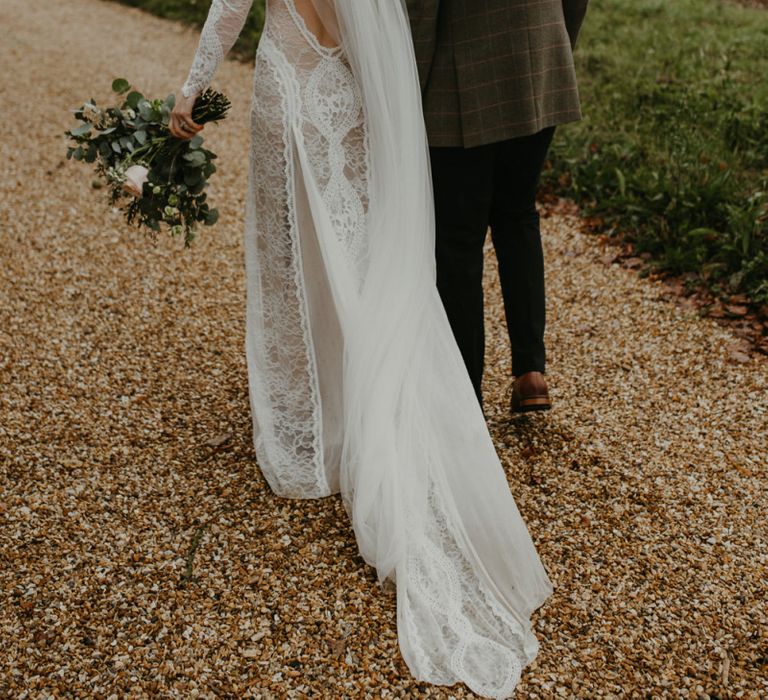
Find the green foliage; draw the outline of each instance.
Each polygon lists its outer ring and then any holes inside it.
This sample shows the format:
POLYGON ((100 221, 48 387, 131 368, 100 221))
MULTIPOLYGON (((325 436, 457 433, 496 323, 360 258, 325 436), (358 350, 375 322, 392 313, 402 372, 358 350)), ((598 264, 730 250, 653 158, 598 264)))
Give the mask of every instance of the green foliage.
MULTIPOLYGON (((182 21, 201 27, 205 21, 212 0, 117 0, 124 4, 141 8, 159 16, 182 21)), ((253 57, 263 26, 265 15, 265 0, 255 0, 242 32, 232 51, 248 57, 253 57)))
POLYGON ((577 199, 592 214, 603 218, 615 233, 633 241, 638 252, 651 252, 654 268, 675 273, 692 273, 717 293, 748 293, 755 302, 768 302, 768 80, 768 12, 711 0, 593 0, 579 42, 577 60, 585 120, 560 129, 551 153, 553 168, 546 175, 559 190, 577 199))
MULTIPOLYGON (((218 220, 218 211, 210 208, 205 191, 209 179, 216 170, 214 153, 203 148, 203 136, 197 135, 187 141, 171 136, 168 126, 175 101, 174 96, 150 100, 132 88, 124 78, 113 80, 112 90, 120 96, 127 94, 118 106, 102 108, 92 99, 73 112, 79 124, 66 132, 74 144, 67 148, 67 158, 94 164, 95 170, 107 185, 111 204, 121 204, 128 223, 143 228, 154 237, 164 224, 174 236, 184 234, 185 246, 189 246, 196 235, 197 224, 212 225, 218 220)), ((231 105, 226 96, 208 89, 198 96, 192 110, 193 120, 200 125, 225 119, 231 105)))

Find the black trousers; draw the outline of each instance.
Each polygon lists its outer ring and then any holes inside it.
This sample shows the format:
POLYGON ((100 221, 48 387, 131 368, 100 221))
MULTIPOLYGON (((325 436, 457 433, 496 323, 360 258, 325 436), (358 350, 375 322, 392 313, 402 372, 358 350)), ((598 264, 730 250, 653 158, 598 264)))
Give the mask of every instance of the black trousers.
POLYGON ((508 329, 512 351, 513 375, 520 376, 528 371, 545 371, 545 350, 544 343, 545 309, 544 266, 536 198, 541 172, 555 129, 551 127, 532 135, 468 149, 443 147, 430 149, 436 211, 437 286, 454 333, 479 399, 482 405, 481 383, 484 365, 485 339, 484 335, 483 248, 489 227, 498 263, 508 329))

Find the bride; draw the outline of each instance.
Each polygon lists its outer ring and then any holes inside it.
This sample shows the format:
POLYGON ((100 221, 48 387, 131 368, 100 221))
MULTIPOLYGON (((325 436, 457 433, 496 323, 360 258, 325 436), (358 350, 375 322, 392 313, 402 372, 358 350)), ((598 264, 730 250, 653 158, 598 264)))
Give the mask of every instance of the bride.
MULTIPOLYGON (((319 498, 340 492, 363 558, 377 570, 379 579, 396 582, 399 646, 415 678, 442 686, 462 682, 479 695, 508 698, 538 649, 529 616, 551 594, 551 585, 513 499, 435 286, 433 199, 415 59, 403 0, 267 0, 267 19, 256 57, 250 120, 250 163, 245 232, 247 287, 246 348, 255 449, 260 468, 275 494, 291 498, 319 498)), ((187 139, 202 128, 191 121, 191 108, 241 31, 253 0, 213 0, 195 58, 172 118, 172 132, 187 139)))

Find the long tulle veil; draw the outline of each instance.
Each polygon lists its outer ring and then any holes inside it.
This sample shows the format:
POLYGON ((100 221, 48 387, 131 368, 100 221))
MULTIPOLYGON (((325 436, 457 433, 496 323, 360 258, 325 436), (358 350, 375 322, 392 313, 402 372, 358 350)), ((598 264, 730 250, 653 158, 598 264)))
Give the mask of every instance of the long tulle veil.
POLYGON ((398 599, 398 631, 402 654, 414 676, 433 683, 452 684, 460 680, 482 695, 506 698, 514 689, 523 666, 533 658, 538 647, 530 627, 530 614, 551 594, 551 585, 516 506, 435 287, 434 217, 428 152, 417 72, 407 15, 402 0, 313 0, 326 26, 341 43, 361 92, 367 133, 369 172, 368 230, 369 247, 362 279, 347 267, 320 192, 301 148, 296 151, 306 203, 310 209, 342 332, 344 349, 344 436, 340 480, 342 496, 364 559, 376 568, 380 579, 396 580, 398 599))

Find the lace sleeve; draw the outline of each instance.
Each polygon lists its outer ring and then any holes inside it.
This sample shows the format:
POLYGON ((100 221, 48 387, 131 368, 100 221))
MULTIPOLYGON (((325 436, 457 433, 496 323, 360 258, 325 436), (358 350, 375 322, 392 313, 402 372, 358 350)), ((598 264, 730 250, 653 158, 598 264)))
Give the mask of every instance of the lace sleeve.
POLYGON ((241 32, 254 0, 213 0, 206 21, 202 30, 198 47, 188 77, 182 88, 182 94, 186 97, 201 92, 211 81, 225 55, 229 52, 241 32))

